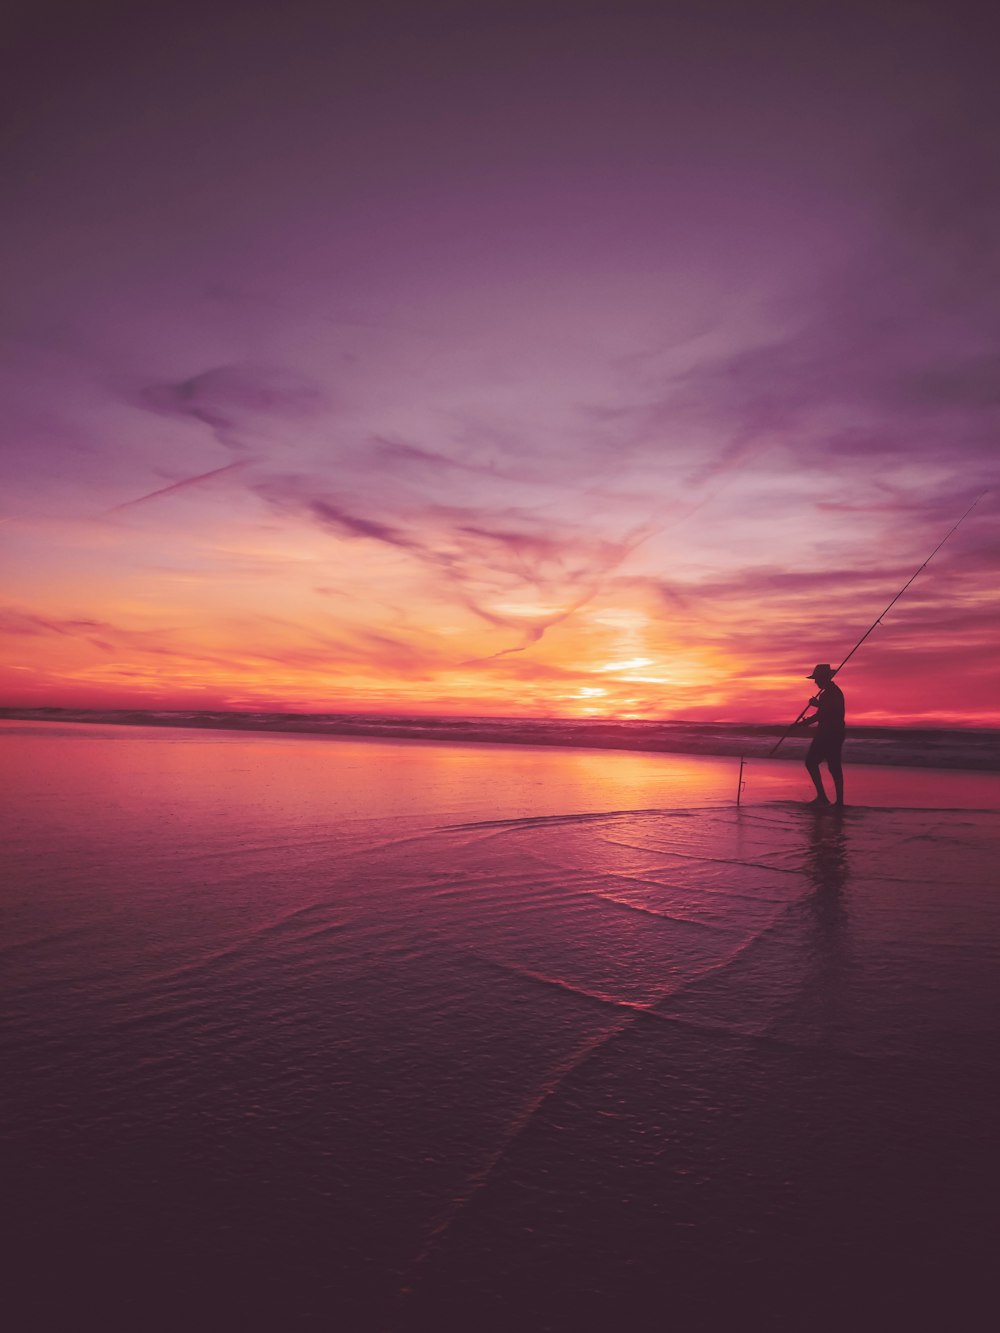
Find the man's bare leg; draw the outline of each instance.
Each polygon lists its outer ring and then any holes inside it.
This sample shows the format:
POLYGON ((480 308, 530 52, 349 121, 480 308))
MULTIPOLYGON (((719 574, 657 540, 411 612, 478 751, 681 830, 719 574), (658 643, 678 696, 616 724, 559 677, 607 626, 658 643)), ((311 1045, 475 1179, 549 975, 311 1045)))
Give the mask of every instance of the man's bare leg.
POLYGON ((835 804, 842 806, 844 803, 844 782, 842 765, 839 755, 828 759, 828 767, 834 782, 835 790, 835 804))
POLYGON ((815 804, 825 805, 829 803, 823 784, 818 761, 807 755, 805 765, 816 790, 815 804))

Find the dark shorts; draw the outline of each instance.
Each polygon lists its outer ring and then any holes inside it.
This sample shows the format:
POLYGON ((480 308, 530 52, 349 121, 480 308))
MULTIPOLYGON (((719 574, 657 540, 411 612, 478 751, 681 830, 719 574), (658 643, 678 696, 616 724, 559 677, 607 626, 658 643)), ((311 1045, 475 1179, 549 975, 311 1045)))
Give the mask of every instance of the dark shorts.
POLYGON ((844 740, 844 733, 827 734, 818 733, 812 740, 806 756, 806 763, 830 762, 839 763, 844 740))

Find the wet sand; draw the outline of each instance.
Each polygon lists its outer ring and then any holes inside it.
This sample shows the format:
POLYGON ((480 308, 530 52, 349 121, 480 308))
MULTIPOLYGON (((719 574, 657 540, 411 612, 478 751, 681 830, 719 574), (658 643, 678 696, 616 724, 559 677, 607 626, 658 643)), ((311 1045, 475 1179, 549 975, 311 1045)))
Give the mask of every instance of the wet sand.
POLYGON ((2 997, 9 1183, 4 1240, 19 1328, 71 1328, 82 1318, 109 1328, 562 1329, 632 1327, 861 1328, 963 1326, 990 1277, 1000 1166, 994 1142, 1000 1008, 997 778, 870 768, 851 776, 846 812, 806 808, 806 775, 781 764, 751 767, 745 807, 736 810, 733 761, 625 754, 9 724, 0 728, 0 769, 7 788, 2 997))

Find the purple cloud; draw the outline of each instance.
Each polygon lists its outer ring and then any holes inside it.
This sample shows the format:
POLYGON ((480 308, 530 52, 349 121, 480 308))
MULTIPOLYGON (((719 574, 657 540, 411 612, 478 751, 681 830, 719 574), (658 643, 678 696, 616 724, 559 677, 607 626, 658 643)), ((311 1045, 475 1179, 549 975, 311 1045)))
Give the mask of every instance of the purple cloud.
POLYGON ((311 419, 329 407, 329 398, 321 388, 299 372, 282 367, 234 363, 207 370, 180 382, 155 385, 139 391, 139 401, 144 407, 159 413, 189 418, 208 426, 218 442, 232 449, 244 449, 261 436, 271 440, 278 429, 311 419))

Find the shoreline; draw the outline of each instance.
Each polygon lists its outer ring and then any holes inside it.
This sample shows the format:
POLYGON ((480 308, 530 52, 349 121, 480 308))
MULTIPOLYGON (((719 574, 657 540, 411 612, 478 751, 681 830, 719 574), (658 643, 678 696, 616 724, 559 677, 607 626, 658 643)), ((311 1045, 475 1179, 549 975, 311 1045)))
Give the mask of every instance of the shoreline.
MULTIPOLYGON (((215 711, 101 710, 46 708, 0 708, 0 720, 210 730, 474 744, 491 744, 764 759, 787 728, 763 724, 537 719, 413 717, 342 714, 251 713, 215 711)), ((851 764, 1000 773, 1000 732, 987 729, 858 727, 849 728, 844 761, 851 764)), ((775 761, 801 762, 809 732, 789 737, 775 761)))

